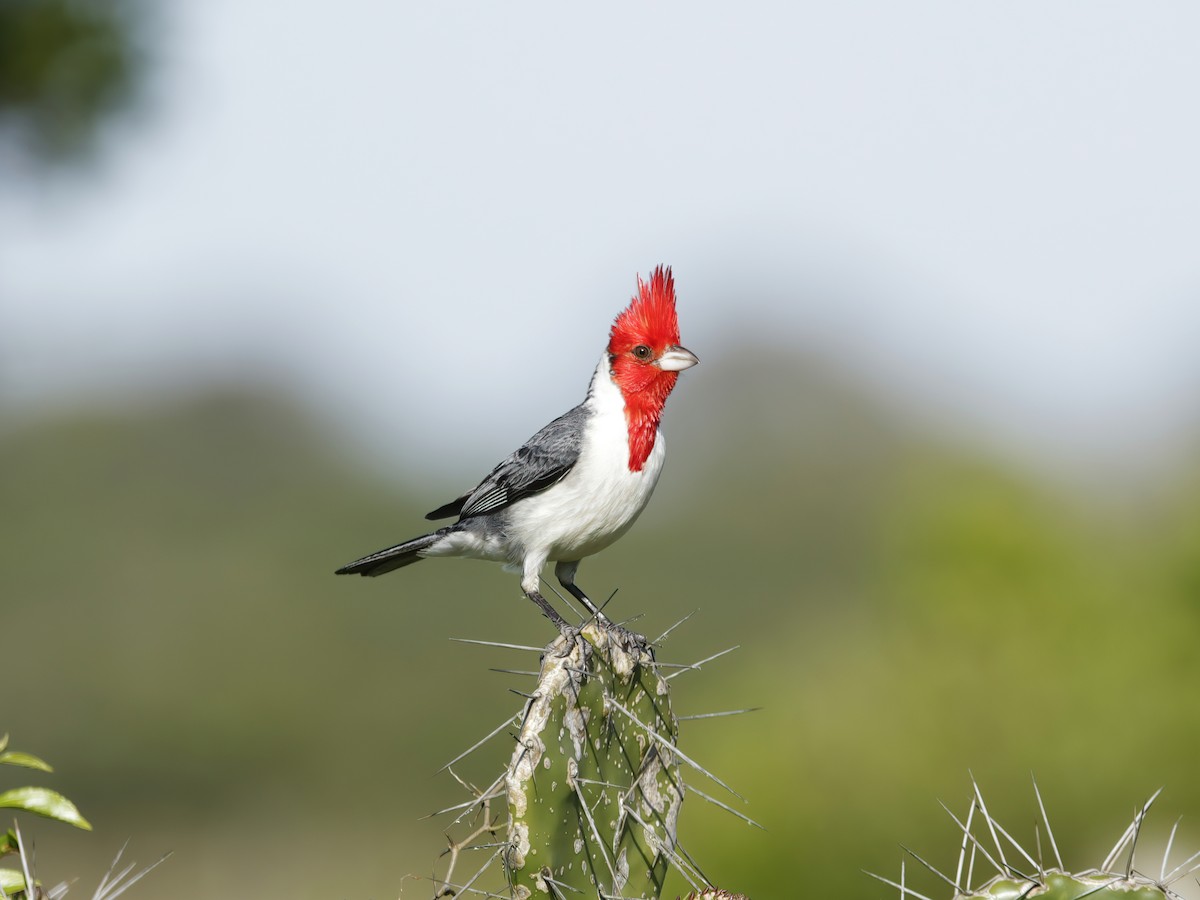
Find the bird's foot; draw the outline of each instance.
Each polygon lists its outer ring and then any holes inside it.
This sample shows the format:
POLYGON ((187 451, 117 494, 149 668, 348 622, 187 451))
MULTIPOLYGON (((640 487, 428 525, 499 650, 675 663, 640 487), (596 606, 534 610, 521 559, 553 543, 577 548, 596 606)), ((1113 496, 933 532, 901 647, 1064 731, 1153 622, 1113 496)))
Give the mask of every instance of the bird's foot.
POLYGON ((570 624, 541 594, 535 591, 528 591, 527 596, 537 604, 544 614, 554 625, 562 637, 553 643, 561 646, 553 655, 558 658, 565 657, 571 653, 580 637, 581 628, 570 624))
POLYGON ((554 642, 563 644, 559 651, 555 653, 555 657, 560 658, 568 656, 574 649, 581 636, 581 629, 576 626, 572 626, 564 620, 556 623, 560 633, 561 641, 554 642))

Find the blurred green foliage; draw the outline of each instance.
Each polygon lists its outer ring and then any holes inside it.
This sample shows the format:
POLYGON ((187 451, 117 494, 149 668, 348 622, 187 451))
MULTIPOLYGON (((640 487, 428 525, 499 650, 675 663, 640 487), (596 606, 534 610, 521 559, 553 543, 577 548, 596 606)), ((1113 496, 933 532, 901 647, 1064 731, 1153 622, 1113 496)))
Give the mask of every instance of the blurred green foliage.
POLYGON ((144 74, 144 58, 137 40, 140 5, 124 0, 5 0, 0 5, 0 127, 0 136, 11 135, 32 160, 42 164, 76 160, 92 148, 101 123, 132 100, 144 74))
MULTIPOLYGON (((91 830, 91 826, 71 801, 54 790, 42 787, 26 786, 15 788, 0 789, 0 809, 26 811, 63 822, 85 830, 91 830)), ((0 859, 13 854, 18 857, 22 868, 0 868, 0 892, 6 896, 25 895, 27 883, 24 871, 29 862, 30 853, 22 853, 22 843, 15 827, 0 831, 0 859)), ((4 765, 36 770, 45 773, 53 772, 52 767, 38 756, 25 752, 8 749, 8 735, 4 734, 0 739, 0 767, 4 765)))
MULTIPOLYGON (((680 715, 751 706, 766 709, 740 718, 683 721, 679 746, 746 796, 765 834, 690 796, 681 815, 682 843, 716 883, 761 898, 795 896, 799 872, 807 895, 893 896, 859 872, 896 873, 900 840, 950 869, 958 840, 937 799, 965 812, 972 769, 997 817, 1033 846, 1030 771, 1037 773, 1066 863, 1080 869, 1102 857, 1138 802, 1165 783, 1156 816, 1186 814, 1177 846, 1200 847, 1198 755, 1199 482, 1182 476, 1135 501, 1085 494, 919 432, 823 367, 748 348, 706 364, 677 394, 666 426, 672 459, 654 502, 630 536, 582 567, 581 582, 594 597, 621 587, 609 610, 652 636, 699 608, 660 651, 660 659, 689 663, 736 643, 742 650, 672 682, 680 715)), ((333 578, 332 569, 366 550, 420 532, 422 515, 511 448, 478 443, 479 468, 438 487, 417 461, 394 467, 411 482, 391 482, 344 448, 326 425, 275 397, 248 392, 199 395, 135 412, 87 410, 0 429, 0 545, 6 666, 5 726, 62 761, 64 791, 86 807, 97 830, 90 846, 54 834, 39 856, 49 878, 100 870, 127 836, 142 857, 178 852, 155 876, 155 895, 186 899, 217 894, 233 882, 260 897, 353 897, 426 896, 432 885, 402 879, 432 872, 447 822, 418 817, 466 798, 448 776, 431 774, 509 715, 523 676, 489 674, 488 667, 535 668, 520 652, 450 644, 451 635, 542 645, 550 629, 497 566, 437 560, 376 580, 333 578)), ((487 785, 510 753, 503 735, 464 762, 463 776, 487 785)))

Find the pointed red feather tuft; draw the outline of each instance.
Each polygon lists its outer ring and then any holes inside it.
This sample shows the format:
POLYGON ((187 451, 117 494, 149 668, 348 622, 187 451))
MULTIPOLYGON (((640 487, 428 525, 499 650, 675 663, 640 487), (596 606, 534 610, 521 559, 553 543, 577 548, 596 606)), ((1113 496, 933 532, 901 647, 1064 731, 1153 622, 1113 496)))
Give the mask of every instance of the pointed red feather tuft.
POLYGON ((638 277, 638 291, 627 308, 617 317, 612 327, 608 349, 612 377, 624 396, 629 446, 629 469, 636 472, 642 469, 653 448, 664 405, 675 385, 678 372, 664 371, 651 363, 665 351, 678 345, 680 340, 673 280, 670 267, 658 266, 646 283, 638 277), (640 347, 649 348, 652 354, 648 359, 636 357, 634 350, 640 347))
POLYGON ((644 283, 638 275, 638 293, 627 308, 616 318, 611 331, 608 352, 615 355, 627 351, 639 343, 654 347, 665 347, 678 344, 680 339, 673 278, 670 267, 659 266, 654 271, 649 280, 644 283))

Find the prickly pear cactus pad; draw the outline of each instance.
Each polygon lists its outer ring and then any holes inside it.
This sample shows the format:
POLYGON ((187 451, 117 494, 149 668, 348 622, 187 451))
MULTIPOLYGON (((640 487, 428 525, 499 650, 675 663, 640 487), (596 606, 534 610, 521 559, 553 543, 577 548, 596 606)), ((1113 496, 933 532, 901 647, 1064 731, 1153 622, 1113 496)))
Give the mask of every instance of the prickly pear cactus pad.
POLYGON ((1022 898, 1036 898, 1040 900, 1078 900, 1083 897, 1103 900, 1162 900, 1169 895, 1159 886, 1147 879, 1095 872, 1073 875, 1049 870, 1036 884, 1028 880, 998 876, 968 896, 998 900, 1018 900, 1022 898))
POLYGON ((659 899, 669 863, 677 859, 677 821, 684 793, 675 744, 679 727, 671 708, 667 682, 655 667, 653 654, 645 639, 603 620, 585 625, 574 640, 561 636, 544 655, 537 687, 528 704, 505 781, 510 821, 504 863, 513 898, 580 896, 659 899))
MULTIPOLYGON (((1034 784, 1041 817, 1035 854, 1018 843, 989 813, 977 784, 965 821, 950 813, 960 831, 960 846, 957 865, 952 876, 937 869, 905 847, 910 856, 952 890, 954 900, 1083 900, 1182 900, 1171 887, 1196 871, 1199 852, 1173 868, 1168 867, 1176 830, 1172 828, 1157 876, 1138 866, 1137 847, 1145 816, 1159 794, 1155 793, 1138 812, 1099 867, 1073 874, 1063 864, 1045 806, 1034 784), (1043 858, 1042 838, 1047 842, 1051 858, 1043 858)), ((899 882, 877 876, 872 876, 899 890, 901 899, 930 900, 929 892, 919 891, 908 885, 903 864, 899 882)))

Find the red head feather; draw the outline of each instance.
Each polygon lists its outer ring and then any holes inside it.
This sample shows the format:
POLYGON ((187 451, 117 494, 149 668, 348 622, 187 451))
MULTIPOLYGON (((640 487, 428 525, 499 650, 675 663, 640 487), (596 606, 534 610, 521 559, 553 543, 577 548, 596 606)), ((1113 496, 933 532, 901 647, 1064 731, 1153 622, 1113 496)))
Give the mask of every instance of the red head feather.
POLYGON ((617 317, 612 327, 608 349, 612 377, 624 396, 629 442, 629 469, 640 472, 653 447, 664 404, 676 383, 678 372, 661 370, 656 364, 664 352, 678 345, 680 340, 673 280, 670 267, 658 266, 646 283, 638 277, 638 291, 627 308, 617 317))
POLYGON ((680 339, 672 273, 669 267, 658 266, 647 283, 638 278, 638 291, 627 308, 616 318, 611 331, 608 351, 612 355, 620 354, 639 344, 645 344, 659 351, 678 344, 680 339))

